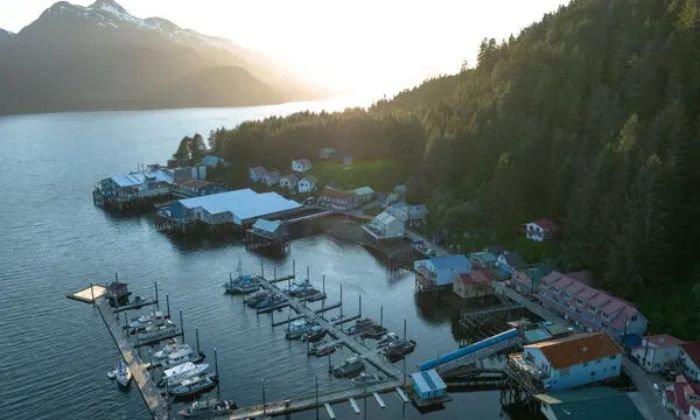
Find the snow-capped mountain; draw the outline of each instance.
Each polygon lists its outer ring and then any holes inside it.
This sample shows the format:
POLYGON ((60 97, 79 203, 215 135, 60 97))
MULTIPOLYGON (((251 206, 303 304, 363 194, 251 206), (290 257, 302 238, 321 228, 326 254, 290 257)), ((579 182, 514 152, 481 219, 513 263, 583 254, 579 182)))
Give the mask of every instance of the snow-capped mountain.
POLYGON ((86 7, 61 1, 46 9, 39 18, 14 35, 0 30, 0 55, 6 65, 0 67, 0 113, 105 108, 131 108, 189 106, 228 106, 272 103, 305 98, 301 84, 286 75, 283 67, 257 53, 244 49, 225 39, 204 35, 159 17, 141 18, 132 15, 114 0, 99 0, 86 7))

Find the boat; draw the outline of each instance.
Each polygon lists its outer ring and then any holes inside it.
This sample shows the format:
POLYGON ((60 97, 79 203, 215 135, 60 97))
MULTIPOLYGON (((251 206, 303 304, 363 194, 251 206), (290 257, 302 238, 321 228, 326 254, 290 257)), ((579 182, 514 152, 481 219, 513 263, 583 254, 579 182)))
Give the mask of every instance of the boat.
POLYGON ((345 332, 349 335, 358 335, 363 333, 371 327, 375 325, 373 321, 367 318, 356 320, 355 324, 346 329, 345 332))
POLYGON ((110 380, 114 380, 116 377, 117 370, 115 369, 107 372, 107 376, 110 380))
POLYGON ((261 289, 257 292, 246 297, 244 301, 247 305, 251 307, 255 307, 265 300, 270 299, 272 295, 272 293, 266 290, 261 289))
POLYGON ((141 333, 137 333, 137 336, 139 344, 143 344, 150 343, 170 338, 178 333, 177 327, 171 320, 166 320, 165 324, 159 325, 152 325, 148 327, 141 333))
POLYGON ((256 309, 261 310, 271 308, 275 306, 280 305, 287 302, 287 298, 283 296, 275 295, 271 293, 269 295, 251 305, 250 306, 256 309))
POLYGON ((217 375, 209 374, 207 375, 203 375, 197 376, 183 380, 181 383, 169 389, 169 393, 176 399, 196 395, 200 393, 209 391, 215 387, 217 383, 217 375))
POLYGON ((383 326, 376 324, 371 325, 359 335, 363 338, 370 338, 375 339, 379 338, 383 336, 387 333, 387 329, 383 326))
POLYGON ((311 284, 308 279, 301 282, 297 281, 293 281, 290 285, 288 289, 288 294, 291 296, 297 296, 302 295, 311 291, 317 291, 311 284))
POLYGON ((160 311, 156 311, 151 313, 141 315, 135 318, 133 318, 127 323, 127 327, 132 335, 137 331, 141 331, 145 330, 148 326, 155 325, 161 325, 165 323, 168 318, 167 314, 160 311))
POLYGON ((357 386, 367 386, 376 384, 382 382, 383 378, 376 374, 368 374, 362 371, 357 377, 351 379, 352 383, 357 386))
POLYGON ((404 358, 408 354, 414 351, 417 343, 413 340, 400 340, 399 342, 393 343, 383 349, 384 354, 390 362, 395 362, 404 358))
POLYGON ((332 369, 332 374, 336 377, 353 377, 357 375, 365 369, 364 361, 358 356, 354 356, 343 361, 340 365, 336 366, 332 369))
POLYGON ((304 319, 300 319, 292 321, 288 324, 286 333, 284 338, 291 340, 297 339, 305 335, 309 327, 307 321, 304 319))
POLYGON ((377 348, 384 348, 394 343, 398 343, 401 339, 398 335, 392 332, 390 332, 387 334, 381 339, 377 342, 377 348))
POLYGON ((167 358, 161 360, 160 365, 165 369, 169 369, 188 362, 195 363, 201 362, 204 358, 203 354, 196 352, 190 348, 186 348, 169 354, 167 358))
POLYGON ((188 344, 184 343, 178 343, 177 339, 173 338, 166 343, 161 349, 157 351, 152 354, 152 360, 154 364, 159 364, 162 360, 167 358, 171 354, 179 351, 186 350, 192 350, 188 344))
POLYGON ((208 370, 209 366, 208 364, 196 364, 191 362, 187 362, 166 370, 165 370, 161 379, 157 384, 159 387, 168 386, 174 386, 189 378, 202 375, 208 370))
POLYGON ((238 408, 236 403, 232 400, 223 400, 211 399, 209 400, 193 402, 190 407, 184 409, 179 412, 180 416, 187 418, 208 418, 221 416, 229 414, 238 408))
POLYGON ((321 342, 314 345, 310 347, 308 351, 308 355, 313 355, 317 357, 322 357, 333 353, 336 351, 336 347, 334 343, 321 342))
POLYGON ((122 387, 127 387, 132 379, 132 373, 126 363, 120 359, 117 364, 115 371, 115 378, 118 384, 122 387))
POLYGON ((316 324, 314 324, 307 328, 306 333, 302 337, 302 341, 308 341, 314 343, 319 341, 324 338, 327 332, 324 328, 316 324))
POLYGON ((229 282, 223 285, 226 294, 247 294, 255 292, 260 288, 260 281, 248 274, 243 273, 241 261, 238 262, 238 275, 235 280, 230 272, 229 277, 229 282))

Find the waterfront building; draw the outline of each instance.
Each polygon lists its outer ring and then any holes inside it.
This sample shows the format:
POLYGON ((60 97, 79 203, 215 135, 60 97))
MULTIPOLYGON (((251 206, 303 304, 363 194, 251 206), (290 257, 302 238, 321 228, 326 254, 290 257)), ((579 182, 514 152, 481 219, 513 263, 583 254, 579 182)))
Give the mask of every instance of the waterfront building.
POLYGON ((411 373, 412 384, 413 382, 413 391, 418 399, 424 401, 440 399, 445 398, 447 386, 434 368, 430 370, 411 373))
POLYGON ((362 226, 363 230, 374 240, 381 240, 403 238, 405 233, 405 229, 404 222, 400 220, 387 211, 384 211, 377 216, 370 222, 362 226))
POLYGON ((414 270, 416 273, 416 284, 419 290, 427 290, 439 287, 451 286, 455 277, 463 273, 468 273, 471 269, 471 262, 463 255, 450 255, 420 260, 414 262, 414 270))
POLYGON ((356 195, 351 191, 346 191, 334 189, 326 186, 318 199, 318 204, 324 207, 344 211, 351 210, 357 207, 358 203, 356 195))
POLYGON ((681 345, 686 342, 667 334, 659 334, 657 335, 651 335, 643 337, 640 345, 633 348, 631 353, 641 367, 648 372, 659 372, 669 368, 672 364, 680 359, 681 351, 681 345))
POLYGON ((218 156, 212 155, 206 155, 200 160, 200 165, 202 165, 211 168, 215 168, 220 166, 225 167, 230 166, 229 162, 222 158, 218 156))
POLYGON ((453 292, 463 299, 473 298, 485 296, 494 294, 494 290, 492 286, 493 278, 492 274, 486 270, 476 269, 466 273, 461 273, 456 276, 453 281, 453 292))
POLYGON ((519 270, 513 272, 511 279, 513 285, 519 293, 527 295, 534 293, 538 290, 539 284, 543 277, 554 271, 550 266, 539 264, 534 266, 519 270))
POLYGON ((525 238, 538 242, 540 242, 553 239, 560 231, 559 225, 549 219, 544 218, 524 224, 525 238))
POLYGON ((608 419, 643 420, 644 417, 627 394, 611 388, 601 386, 535 395, 536 400, 540 401, 540 409, 545 418, 549 420, 575 420, 608 419))
POLYGON ((685 343, 680 345, 680 360, 686 375, 692 379, 693 381, 700 382, 700 341, 696 342, 685 343))
POLYGON ((253 182, 258 182, 262 181, 263 178, 267 171, 264 167, 260 166, 255 166, 257 167, 251 167, 248 172, 249 174, 249 179, 253 182))
POLYGON ((176 181, 173 186, 172 193, 175 197, 182 198, 186 198, 220 193, 225 191, 225 189, 221 184, 202 180, 192 179, 187 179, 182 181, 176 181))

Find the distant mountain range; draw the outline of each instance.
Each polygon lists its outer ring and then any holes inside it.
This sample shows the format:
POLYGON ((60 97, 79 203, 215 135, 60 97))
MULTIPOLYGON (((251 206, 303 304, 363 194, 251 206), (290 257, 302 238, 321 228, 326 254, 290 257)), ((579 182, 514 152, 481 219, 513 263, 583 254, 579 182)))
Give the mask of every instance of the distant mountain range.
POLYGON ((253 51, 242 48, 225 39, 206 36, 158 17, 143 19, 134 17, 113 0, 99 0, 87 7, 77 6, 64 1, 58 2, 43 12, 39 18, 16 34, 0 29, 0 113, 48 112, 74 110, 158 108, 198 106, 235 106, 268 104, 313 97, 311 90, 285 71, 282 65, 253 51))

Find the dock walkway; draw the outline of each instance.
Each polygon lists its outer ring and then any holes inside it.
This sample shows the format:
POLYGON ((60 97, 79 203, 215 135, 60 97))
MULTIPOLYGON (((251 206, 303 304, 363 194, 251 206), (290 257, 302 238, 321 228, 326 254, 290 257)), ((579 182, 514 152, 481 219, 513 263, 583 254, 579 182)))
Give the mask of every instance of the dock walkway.
POLYGON ((133 381, 137 386, 144 400, 154 419, 159 420, 165 420, 170 418, 168 411, 168 405, 164 398, 161 396, 160 392, 147 369, 148 364, 141 360, 132 344, 129 340, 126 332, 115 316, 112 309, 109 305, 107 299, 101 298, 96 300, 95 304, 102 318, 117 346, 125 362, 132 373, 133 381))

